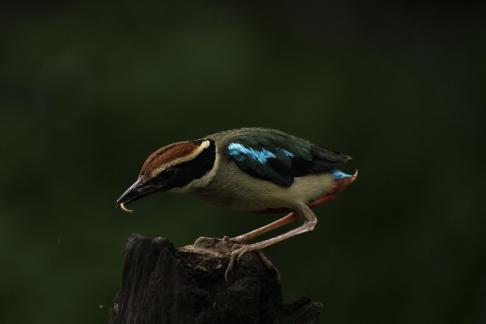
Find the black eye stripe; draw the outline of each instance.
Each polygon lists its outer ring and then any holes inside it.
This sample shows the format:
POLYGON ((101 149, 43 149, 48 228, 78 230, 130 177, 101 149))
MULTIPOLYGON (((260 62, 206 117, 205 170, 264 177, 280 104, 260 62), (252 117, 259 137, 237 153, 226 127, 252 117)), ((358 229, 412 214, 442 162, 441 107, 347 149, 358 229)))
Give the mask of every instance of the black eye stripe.
MULTIPOLYGON (((194 180, 199 179, 208 173, 213 168, 216 157, 216 150, 214 141, 209 140, 209 146, 202 150, 196 157, 189 161, 183 162, 179 164, 170 166, 158 174, 153 178, 147 181, 146 185, 153 186, 158 186, 167 190, 176 187, 183 187, 194 180)), ((198 141, 202 143, 204 141, 198 141)))
POLYGON ((207 174, 213 167, 215 161, 216 155, 215 145, 214 141, 210 140, 209 146, 202 151, 198 156, 191 160, 171 167, 177 174, 171 187, 182 187, 186 185, 192 181, 200 178, 207 174))

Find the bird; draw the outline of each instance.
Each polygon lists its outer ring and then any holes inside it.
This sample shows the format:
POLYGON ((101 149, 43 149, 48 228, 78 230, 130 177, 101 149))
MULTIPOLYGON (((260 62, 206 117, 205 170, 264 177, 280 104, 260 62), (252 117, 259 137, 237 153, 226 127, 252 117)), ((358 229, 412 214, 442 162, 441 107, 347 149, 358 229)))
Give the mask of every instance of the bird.
POLYGON ((150 155, 146 159, 136 180, 116 201, 116 206, 127 212, 133 212, 126 206, 137 200, 157 192, 191 193, 205 201, 237 211, 286 215, 273 222, 244 234, 229 238, 240 245, 230 252, 230 261, 224 276, 232 269, 235 259, 239 262, 242 256, 251 251, 257 252, 267 266, 273 267, 270 261, 262 256, 262 249, 300 234, 314 230, 318 220, 312 209, 335 198, 337 194, 349 186, 358 176, 357 170, 352 174, 346 173, 339 168, 352 158, 348 155, 334 151, 306 140, 275 129, 259 127, 248 127, 219 132, 194 140, 181 141, 161 147, 150 155), (302 224, 282 234, 251 244, 247 242, 278 227, 298 221, 302 224))

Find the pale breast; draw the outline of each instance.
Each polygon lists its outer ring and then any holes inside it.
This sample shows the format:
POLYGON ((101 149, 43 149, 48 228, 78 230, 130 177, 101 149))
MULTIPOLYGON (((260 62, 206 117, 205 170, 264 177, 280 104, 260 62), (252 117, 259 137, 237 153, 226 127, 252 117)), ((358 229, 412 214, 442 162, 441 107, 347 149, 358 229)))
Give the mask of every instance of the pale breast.
POLYGON ((230 208, 245 211, 259 211, 267 209, 286 208, 291 208, 297 203, 307 203, 321 196, 330 191, 333 185, 333 177, 329 174, 317 174, 300 177, 296 177, 293 184, 289 187, 281 187, 269 181, 259 179, 251 176, 243 172, 232 161, 225 161, 224 167, 219 169, 207 186, 194 191, 196 195, 207 201, 230 208))

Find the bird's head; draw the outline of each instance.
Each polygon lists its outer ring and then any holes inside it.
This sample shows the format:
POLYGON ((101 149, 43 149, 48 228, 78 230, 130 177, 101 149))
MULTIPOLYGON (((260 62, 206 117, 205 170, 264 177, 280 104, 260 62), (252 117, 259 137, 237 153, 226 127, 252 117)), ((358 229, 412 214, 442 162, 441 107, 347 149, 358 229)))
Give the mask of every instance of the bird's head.
POLYGON ((192 187, 197 181, 202 179, 213 169, 216 158, 216 150, 214 141, 207 139, 179 142, 162 147, 150 155, 144 163, 137 179, 121 196, 116 202, 117 206, 126 211, 131 211, 124 206, 143 197, 159 191, 164 192, 173 189, 184 189, 192 187))

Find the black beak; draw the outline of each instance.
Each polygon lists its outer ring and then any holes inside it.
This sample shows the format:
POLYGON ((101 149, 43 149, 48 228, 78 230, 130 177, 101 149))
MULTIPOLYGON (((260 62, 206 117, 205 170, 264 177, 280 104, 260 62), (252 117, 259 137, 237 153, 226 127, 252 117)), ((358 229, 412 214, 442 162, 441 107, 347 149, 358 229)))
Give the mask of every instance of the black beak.
POLYGON ((126 209, 125 205, 137 200, 152 193, 160 190, 161 186, 149 182, 151 181, 143 181, 139 178, 136 182, 131 185, 118 199, 116 203, 116 206, 121 208, 126 211, 131 211, 126 209))

